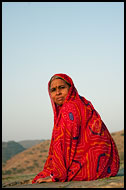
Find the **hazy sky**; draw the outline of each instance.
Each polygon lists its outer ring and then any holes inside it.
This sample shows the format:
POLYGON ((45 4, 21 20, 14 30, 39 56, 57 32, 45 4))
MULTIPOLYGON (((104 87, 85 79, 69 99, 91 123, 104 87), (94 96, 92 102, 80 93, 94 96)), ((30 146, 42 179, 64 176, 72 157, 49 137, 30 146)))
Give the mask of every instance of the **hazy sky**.
POLYGON ((15 141, 35 139, 51 139, 53 124, 53 113, 48 91, 48 82, 53 74, 58 73, 66 73, 72 78, 77 89, 80 95, 91 101, 93 105, 100 115, 110 132, 121 131, 124 127, 124 2, 118 2, 51 2, 3 2, 2 5, 2 137, 2 141, 16 140, 15 141))

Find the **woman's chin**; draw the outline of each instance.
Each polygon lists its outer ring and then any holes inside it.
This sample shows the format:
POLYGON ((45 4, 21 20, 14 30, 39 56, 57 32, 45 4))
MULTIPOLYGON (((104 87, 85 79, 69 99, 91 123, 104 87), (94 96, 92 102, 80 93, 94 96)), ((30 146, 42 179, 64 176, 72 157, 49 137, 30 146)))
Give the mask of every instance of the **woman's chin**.
POLYGON ((63 101, 57 101, 56 104, 60 106, 63 105, 63 101))

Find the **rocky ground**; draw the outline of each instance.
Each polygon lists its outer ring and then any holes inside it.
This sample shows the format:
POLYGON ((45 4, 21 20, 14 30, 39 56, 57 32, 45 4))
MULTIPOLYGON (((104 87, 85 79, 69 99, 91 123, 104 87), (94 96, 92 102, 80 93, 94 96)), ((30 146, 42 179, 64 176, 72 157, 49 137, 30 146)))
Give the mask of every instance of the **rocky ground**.
MULTIPOLYGON (((79 181, 61 182, 53 182, 37 184, 31 184, 31 182, 33 178, 33 176, 24 176, 25 180, 22 178, 21 180, 21 176, 17 177, 16 181, 9 183, 9 180, 8 178, 8 182, 7 182, 3 184, 3 188, 124 188, 124 168, 120 168, 119 172, 118 172, 117 176, 93 181, 79 181)), ((10 180, 12 181, 12 179, 10 180)))

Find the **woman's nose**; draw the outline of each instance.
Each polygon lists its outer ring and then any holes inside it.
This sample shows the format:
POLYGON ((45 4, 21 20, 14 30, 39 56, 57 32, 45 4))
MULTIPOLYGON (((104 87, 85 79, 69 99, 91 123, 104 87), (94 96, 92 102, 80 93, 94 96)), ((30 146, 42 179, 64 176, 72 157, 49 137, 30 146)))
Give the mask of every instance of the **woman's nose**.
POLYGON ((59 91, 61 90, 57 88, 56 93, 58 96, 61 92, 59 91))

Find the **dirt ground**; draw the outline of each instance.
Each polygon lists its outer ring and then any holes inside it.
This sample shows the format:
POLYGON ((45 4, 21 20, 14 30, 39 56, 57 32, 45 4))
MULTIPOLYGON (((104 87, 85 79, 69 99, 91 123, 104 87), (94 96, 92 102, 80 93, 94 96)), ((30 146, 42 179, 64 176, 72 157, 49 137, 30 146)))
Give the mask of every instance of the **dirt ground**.
POLYGON ((118 173, 117 176, 93 181, 79 181, 61 182, 53 182, 37 184, 31 184, 31 182, 33 178, 33 176, 32 176, 28 179, 27 180, 25 176, 25 180, 21 179, 20 178, 15 181, 11 182, 12 183, 7 183, 7 181, 3 184, 3 188, 124 188, 124 168, 121 168, 118 173))

